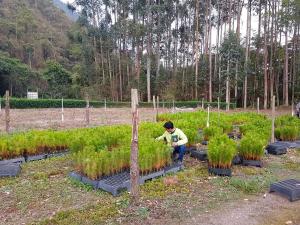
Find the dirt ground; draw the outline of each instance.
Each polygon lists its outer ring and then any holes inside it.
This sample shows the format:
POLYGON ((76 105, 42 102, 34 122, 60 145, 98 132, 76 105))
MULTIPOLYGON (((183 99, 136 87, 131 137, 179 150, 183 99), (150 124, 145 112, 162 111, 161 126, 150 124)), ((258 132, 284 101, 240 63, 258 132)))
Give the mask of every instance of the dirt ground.
MULTIPOLYGON (((64 122, 62 122, 62 116, 61 109, 10 109, 10 126, 12 132, 21 131, 31 129, 65 129, 79 127, 86 127, 86 110, 82 108, 69 108, 64 110, 64 122)), ((109 108, 106 110, 102 108, 91 108, 89 114, 90 124, 89 122, 89 127, 112 124, 127 124, 131 122, 131 108, 109 108)), ((144 108, 139 109, 140 121, 154 121, 154 113, 153 109, 144 108)), ((5 118, 4 109, 0 114, 0 131, 3 132, 5 131, 5 118)), ((160 112, 168 112, 169 110, 160 109, 159 113, 160 112)))
MULTIPOLYGON (((64 129, 87 126, 86 123, 86 110, 82 108, 69 108, 64 110, 64 122, 62 122, 62 116, 61 109, 10 109, 10 128, 11 132, 16 132, 31 129, 64 129)), ((102 125, 115 124, 127 124, 131 123, 131 108, 107 108, 106 110, 103 108, 91 108, 89 116, 90 118, 90 127, 102 125)), ((139 108, 140 121, 154 121, 155 114, 152 108, 139 108)), ((0 112, 0 133, 5 131, 5 116, 3 108, 0 112)), ((291 108, 280 108, 276 110, 276 115, 287 114, 291 114, 291 108)), ((163 109, 159 109, 159 113, 172 112, 172 109, 163 109)), ((271 115, 271 110, 261 110, 262 114, 271 115)), ((245 111, 243 108, 229 111, 229 113, 245 111)), ((189 111, 192 111, 188 109, 178 109, 174 112, 189 111)), ((257 110, 248 109, 246 111, 255 112, 257 110)), ((212 109, 212 111, 217 111, 216 109, 212 109)))

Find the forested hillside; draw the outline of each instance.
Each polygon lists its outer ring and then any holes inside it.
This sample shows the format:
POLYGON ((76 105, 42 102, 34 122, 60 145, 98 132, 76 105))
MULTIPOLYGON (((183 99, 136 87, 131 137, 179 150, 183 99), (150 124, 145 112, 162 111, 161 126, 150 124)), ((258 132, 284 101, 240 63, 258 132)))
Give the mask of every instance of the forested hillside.
POLYGON ((68 52, 66 48, 68 43, 67 31, 71 28, 72 24, 64 13, 59 9, 53 5, 52 0, 0 0, 0 78, 1 83, 0 87, 1 95, 3 95, 5 89, 11 90, 13 95, 18 96, 24 95, 27 89, 39 89, 46 92, 48 85, 47 78, 43 77, 43 70, 48 68, 49 60, 63 65, 67 69, 71 68, 73 62, 68 57, 68 52))
MULTIPOLYGON (((80 98, 87 92, 94 99, 106 98, 119 101, 130 100, 130 88, 135 87, 139 89, 141 100, 150 101, 153 95, 159 95, 161 99, 196 100, 205 99, 209 101, 216 101, 218 97, 225 102, 234 102, 244 107, 256 104, 256 98, 260 97, 261 104, 266 108, 270 106, 271 96, 275 95, 277 104, 288 105, 300 98, 299 36, 300 0, 276 0, 272 1, 258 0, 186 0, 182 1, 160 0, 117 0, 76 0, 67 6, 72 10, 77 9, 81 16, 72 26, 61 12, 51 6, 50 1, 34 0, 1 0, 1 22, 6 25, 1 26, 0 47, 2 51, 9 52, 10 56, 18 58, 30 68, 34 68, 43 79, 39 87, 45 96, 58 97, 62 96, 80 98)), ((14 94, 19 94, 17 89, 14 94)))

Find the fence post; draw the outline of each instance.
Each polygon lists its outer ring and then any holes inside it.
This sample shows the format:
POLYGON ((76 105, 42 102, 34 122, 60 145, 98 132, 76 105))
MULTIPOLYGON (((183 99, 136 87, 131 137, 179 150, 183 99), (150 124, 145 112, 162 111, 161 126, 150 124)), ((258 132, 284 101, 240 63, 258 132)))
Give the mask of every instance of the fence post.
POLYGON ((10 91, 6 90, 5 99, 5 118, 6 128, 6 132, 9 133, 10 129, 10 111, 9 96, 9 92, 10 91))
POLYGON ((157 112, 156 106, 155 95, 153 95, 153 103, 154 117, 154 122, 156 122, 157 112))
POLYGON ((157 102, 156 113, 156 120, 157 122, 159 111, 159 96, 157 96, 157 100, 156 104, 157 102))
POLYGON ((294 102, 292 100, 291 110, 292 108, 292 118, 294 115, 294 102))
POLYGON ((106 97, 104 100, 104 106, 106 112, 107 108, 106 97))
POLYGON ((209 127, 210 113, 210 104, 208 104, 207 111, 208 115, 207 113, 207 122, 206 126, 209 127))
POLYGON ((175 113, 175 100, 173 98, 173 104, 172 113, 175 113))
POLYGON ((61 111, 61 119, 63 123, 64 121, 64 102, 62 97, 61 108, 62 106, 61 111))
POLYGON ((260 105, 260 100, 258 96, 257 101, 257 112, 259 115, 260 108, 259 103, 260 105))
POLYGON ((138 100, 137 89, 131 89, 131 100, 132 120, 132 136, 131 145, 130 166, 130 184, 131 190, 130 189, 131 199, 134 204, 138 201, 139 197, 139 183, 138 185, 139 178, 138 157, 138 108, 137 110, 138 100))
POLYGON ((218 102, 218 124, 220 127, 220 98, 219 97, 217 98, 218 102))
POLYGON ((85 115, 86 119, 86 125, 88 126, 90 123, 89 106, 89 97, 87 93, 86 94, 86 111, 85 115))
POLYGON ((275 96, 272 96, 272 121, 271 136, 271 143, 274 143, 275 141, 274 130, 275 132, 275 96))
POLYGON ((202 97, 202 109, 204 109, 204 99, 202 97))

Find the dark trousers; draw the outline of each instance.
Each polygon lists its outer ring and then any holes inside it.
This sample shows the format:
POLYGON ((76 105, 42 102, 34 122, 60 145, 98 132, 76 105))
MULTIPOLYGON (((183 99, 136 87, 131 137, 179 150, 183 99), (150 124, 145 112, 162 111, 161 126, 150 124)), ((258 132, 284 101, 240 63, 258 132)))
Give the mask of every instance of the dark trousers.
POLYGON ((186 150, 186 146, 185 145, 182 145, 174 147, 173 156, 174 159, 175 157, 176 156, 174 155, 179 154, 178 158, 177 158, 181 163, 183 160, 184 154, 186 150))

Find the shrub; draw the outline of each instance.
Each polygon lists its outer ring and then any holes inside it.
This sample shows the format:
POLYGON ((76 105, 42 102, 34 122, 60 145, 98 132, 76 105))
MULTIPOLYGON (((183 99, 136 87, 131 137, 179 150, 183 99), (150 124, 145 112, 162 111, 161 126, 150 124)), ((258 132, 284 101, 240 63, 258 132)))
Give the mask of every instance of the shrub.
POLYGON ((210 126, 212 127, 207 127, 203 129, 203 134, 205 142, 206 141, 210 140, 211 138, 217 135, 219 135, 223 133, 223 129, 219 127, 218 127, 210 126))
POLYGON ((280 127, 275 129, 275 137, 283 141, 294 141, 298 139, 300 135, 299 128, 294 126, 283 126, 285 127, 280 127))
POLYGON ((240 143, 239 149, 239 153, 242 157, 243 159, 250 160, 260 160, 262 157, 264 153, 264 149, 267 143, 267 141, 257 133, 249 133, 243 137, 240 143))
POLYGON ((218 168, 230 168, 231 166, 232 160, 236 153, 236 146, 235 142, 227 137, 228 136, 224 134, 222 135, 218 135, 212 138, 209 143, 208 146, 208 154, 209 164, 211 167, 218 168))

